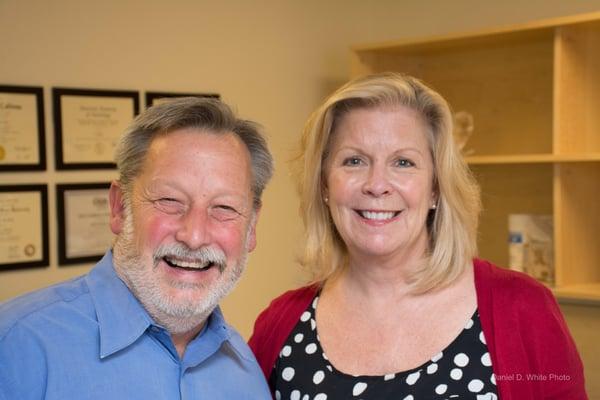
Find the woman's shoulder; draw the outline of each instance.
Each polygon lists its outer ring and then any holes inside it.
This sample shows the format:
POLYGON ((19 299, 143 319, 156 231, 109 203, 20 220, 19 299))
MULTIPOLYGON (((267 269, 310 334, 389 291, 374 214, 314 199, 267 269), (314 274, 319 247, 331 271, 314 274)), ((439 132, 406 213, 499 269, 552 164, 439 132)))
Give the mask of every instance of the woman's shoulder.
POLYGON ((313 284, 290 290, 288 290, 272 300, 269 305, 265 310, 266 311, 280 312, 282 309, 286 309, 292 307, 297 307, 303 309, 307 307, 310 302, 318 292, 318 284, 313 284))
POLYGON ((549 317, 553 319, 558 318, 562 320, 557 302, 551 290, 533 278, 524 273, 499 267, 486 260, 474 259, 475 281, 479 308, 484 309, 497 308, 505 310, 511 310, 522 318, 545 319, 549 317))
POLYGON ((488 290, 501 291, 507 295, 514 296, 516 295, 540 297, 552 296, 551 290, 535 279, 524 273, 500 267, 486 260, 480 259, 474 259, 474 266, 476 287, 488 290))

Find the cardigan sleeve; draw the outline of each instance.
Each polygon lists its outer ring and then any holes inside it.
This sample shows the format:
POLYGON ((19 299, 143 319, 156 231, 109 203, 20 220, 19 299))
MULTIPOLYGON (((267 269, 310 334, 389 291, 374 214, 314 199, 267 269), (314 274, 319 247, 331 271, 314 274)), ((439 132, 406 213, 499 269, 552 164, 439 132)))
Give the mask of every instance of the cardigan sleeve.
POLYGON ((313 285, 294 290, 289 291, 275 299, 271 303, 265 310, 260 313, 255 323, 253 333, 248 343, 254 353, 261 368, 267 380, 268 380, 274 365, 277 357, 287 338, 296 324, 302 313, 316 294, 318 288, 313 285))
POLYGON ((497 267, 486 261, 475 259, 475 277, 480 315, 501 398, 513 400, 532 399, 570 399, 575 400, 586 399, 582 362, 557 303, 551 291, 527 275, 497 267))
POLYGON ((524 304, 528 311, 530 327, 527 339, 536 350, 531 356, 539 359, 534 361, 540 368, 539 376, 534 375, 528 379, 542 379, 543 399, 565 399, 580 400, 588 399, 586 395, 582 362, 563 316, 553 295, 549 289, 542 287, 539 304, 524 304))

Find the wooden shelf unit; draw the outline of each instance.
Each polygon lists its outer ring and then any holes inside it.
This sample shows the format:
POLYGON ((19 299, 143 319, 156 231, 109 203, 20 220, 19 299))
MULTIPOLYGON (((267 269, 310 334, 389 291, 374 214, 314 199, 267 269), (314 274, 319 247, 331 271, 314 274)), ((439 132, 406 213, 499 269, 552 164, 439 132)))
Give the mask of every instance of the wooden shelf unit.
POLYGON ((555 292, 558 297, 600 302, 600 210, 600 12, 484 31, 411 40, 353 46, 351 53, 351 72, 353 76, 386 71, 399 71, 418 77, 438 91, 448 100, 455 112, 466 111, 473 115, 475 129, 466 147, 472 154, 466 159, 481 184, 484 208, 480 230, 480 255, 501 265, 508 264, 508 215, 512 213, 552 214, 554 221, 555 292))

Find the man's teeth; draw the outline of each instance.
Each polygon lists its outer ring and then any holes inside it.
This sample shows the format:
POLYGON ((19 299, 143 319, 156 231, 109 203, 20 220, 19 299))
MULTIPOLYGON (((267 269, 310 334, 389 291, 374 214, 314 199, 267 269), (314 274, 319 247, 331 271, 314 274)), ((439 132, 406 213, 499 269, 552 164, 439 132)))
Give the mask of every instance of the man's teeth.
POLYGON ((381 212, 363 211, 359 211, 360 214, 363 218, 373 220, 385 220, 393 218, 396 214, 396 212, 381 212))
POLYGON ((209 267, 213 265, 213 263, 208 261, 203 263, 201 262, 197 262, 181 260, 167 257, 165 257, 165 259, 170 265, 182 268, 195 269, 204 269, 209 267))

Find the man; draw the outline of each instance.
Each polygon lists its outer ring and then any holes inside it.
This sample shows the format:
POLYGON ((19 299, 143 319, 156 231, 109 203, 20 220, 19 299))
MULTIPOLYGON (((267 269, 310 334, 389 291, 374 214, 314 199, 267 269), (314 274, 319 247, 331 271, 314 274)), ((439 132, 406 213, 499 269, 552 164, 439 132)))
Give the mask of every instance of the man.
POLYGON ((261 204, 261 194, 272 173, 272 159, 264 140, 253 123, 236 118, 225 104, 213 99, 184 98, 153 107, 137 117, 122 138, 117 151, 119 180, 112 183, 109 193, 111 213, 110 226, 116 237, 113 247, 88 275, 13 300, 0 306, 0 399, 270 399, 270 394, 254 357, 240 336, 224 322, 218 303, 234 286, 245 266, 247 255, 256 246, 255 228, 261 204))

